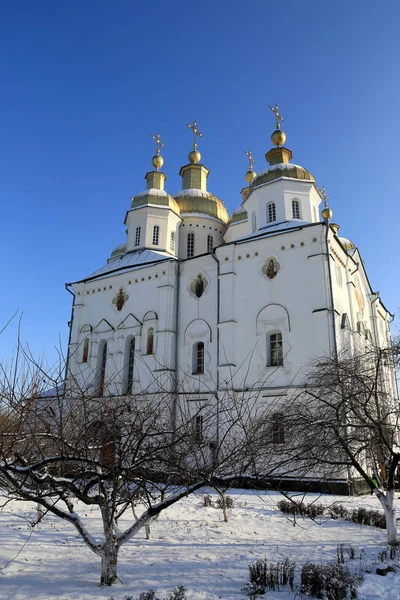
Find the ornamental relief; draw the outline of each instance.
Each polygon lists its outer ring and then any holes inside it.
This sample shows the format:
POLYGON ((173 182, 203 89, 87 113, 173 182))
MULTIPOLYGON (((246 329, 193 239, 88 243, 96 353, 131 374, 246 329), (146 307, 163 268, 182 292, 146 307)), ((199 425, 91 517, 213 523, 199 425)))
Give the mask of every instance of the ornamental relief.
POLYGON ((277 260, 273 257, 268 257, 270 258, 267 258, 262 268, 262 273, 268 277, 270 279, 274 279, 278 273, 280 269, 280 265, 277 260))
POLYGON ((119 291, 116 296, 112 299, 112 304, 115 305, 116 309, 119 311, 121 311, 127 300, 128 300, 129 296, 126 292, 125 294, 123 287, 120 287, 119 291))
POLYGON ((198 298, 202 298, 201 297, 207 288, 208 286, 208 281, 206 277, 201 273, 198 273, 198 274, 195 279, 192 280, 189 287, 191 294, 192 294, 198 298))

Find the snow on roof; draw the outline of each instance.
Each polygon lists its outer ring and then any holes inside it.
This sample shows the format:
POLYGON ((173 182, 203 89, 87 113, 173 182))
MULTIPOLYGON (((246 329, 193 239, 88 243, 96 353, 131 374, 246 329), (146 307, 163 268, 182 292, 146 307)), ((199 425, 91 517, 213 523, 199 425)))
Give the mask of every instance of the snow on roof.
POLYGON ((135 198, 139 198, 148 195, 152 195, 168 197, 167 191, 154 188, 149 188, 135 195, 135 198))
POLYGON ((130 252, 107 264, 97 270, 87 277, 74 283, 80 283, 90 279, 95 279, 110 275, 113 271, 130 270, 135 270, 151 264, 168 260, 177 260, 177 258, 166 252, 145 249, 131 252, 130 252))
POLYGON ((240 206, 235 210, 233 211, 232 216, 234 215, 247 213, 246 209, 242 206, 240 206))
POLYGON ((276 234, 286 230, 299 228, 310 225, 319 224, 321 223, 312 223, 307 221, 292 219, 294 220, 286 220, 272 223, 258 229, 258 230, 251 233, 245 236, 243 236, 234 241, 235 243, 242 242, 255 238, 266 237, 270 235, 276 234))
POLYGON ((189 188, 187 189, 183 189, 178 192, 173 196, 175 199, 182 196, 201 197, 205 198, 209 198, 215 196, 210 192, 206 191, 195 188, 189 188))
POLYGON ((291 168, 296 168, 303 169, 305 168, 301 166, 293 163, 280 163, 272 165, 257 173, 257 177, 261 176, 269 172, 269 171, 280 170, 288 170, 291 168))

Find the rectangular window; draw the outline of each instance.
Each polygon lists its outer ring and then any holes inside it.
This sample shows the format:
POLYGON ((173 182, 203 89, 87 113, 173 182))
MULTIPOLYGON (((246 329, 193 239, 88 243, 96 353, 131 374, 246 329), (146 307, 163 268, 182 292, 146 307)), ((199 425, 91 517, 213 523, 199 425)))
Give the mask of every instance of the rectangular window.
POLYGON ((170 251, 173 252, 175 251, 175 232, 171 231, 170 240, 170 251))
POLYGON ((194 234, 193 232, 189 232, 187 236, 187 258, 190 258, 194 256, 194 234))
POLYGON ((278 444, 283 444, 285 441, 285 436, 283 419, 283 415, 280 413, 276 413, 272 415, 272 439, 273 443, 278 444))
POLYGON ((193 419, 194 435, 194 439, 197 444, 201 444, 203 441, 203 415, 196 415, 193 419))
POLYGON ((209 235, 207 237, 207 253, 212 253, 214 245, 214 243, 213 236, 209 235))
POLYGON ((141 227, 137 227, 136 229, 135 240, 135 247, 139 246, 140 245, 141 231, 141 227))
POLYGON ((159 226, 157 225, 156 224, 153 228, 153 245, 159 245, 159 226))
POLYGON ((193 367, 192 374, 204 374, 204 342, 199 342, 194 344, 193 353, 193 367))
POLYGON ((272 202, 268 204, 268 223, 276 221, 276 209, 275 204, 276 203, 272 202))
POLYGON ((276 367, 283 366, 283 356, 282 333, 278 332, 269 335, 269 357, 268 366, 276 367))

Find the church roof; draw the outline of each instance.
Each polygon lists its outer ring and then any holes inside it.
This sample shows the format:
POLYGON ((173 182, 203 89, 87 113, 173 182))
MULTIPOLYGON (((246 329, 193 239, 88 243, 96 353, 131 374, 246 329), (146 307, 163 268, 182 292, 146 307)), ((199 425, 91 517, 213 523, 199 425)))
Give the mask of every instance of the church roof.
POLYGON ((248 241, 252 239, 258 239, 263 237, 267 237, 275 234, 279 234, 288 230, 300 229, 309 226, 320 225, 320 222, 316 223, 312 222, 308 222, 301 220, 292 219, 290 220, 284 220, 279 222, 275 222, 262 227, 255 231, 245 236, 243 236, 234 241, 233 243, 239 243, 248 241))
POLYGON ((143 191, 137 194, 132 198, 131 209, 139 208, 143 206, 147 206, 150 205, 154 206, 167 207, 174 211, 179 216, 180 212, 179 206, 172 196, 169 195, 166 191, 162 189, 151 188, 143 191))
POLYGON ((81 283, 90 280, 98 279, 109 275, 115 272, 135 270, 155 263, 173 260, 177 260, 177 258, 166 252, 145 249, 127 253, 118 259, 110 262, 83 279, 73 283, 81 283))
POLYGON ((187 189, 183 189, 173 196, 180 207, 180 212, 186 214, 195 214, 211 216, 221 221, 226 224, 228 221, 228 212, 223 202, 210 192, 195 188, 191 188, 187 189))
POLYGON ((268 167, 257 174, 250 186, 250 191, 259 186, 279 178, 284 177, 309 181, 315 184, 315 180, 311 173, 301 166, 291 163, 279 163, 277 164, 273 164, 268 167))

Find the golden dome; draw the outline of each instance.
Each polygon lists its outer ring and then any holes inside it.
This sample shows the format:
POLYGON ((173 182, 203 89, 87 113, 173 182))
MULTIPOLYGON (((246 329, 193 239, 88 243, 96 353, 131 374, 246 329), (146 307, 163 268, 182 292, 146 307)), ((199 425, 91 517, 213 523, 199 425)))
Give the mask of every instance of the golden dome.
POLYGON ((229 219, 229 224, 247 220, 248 219, 248 215, 247 211, 242 207, 244 206, 240 206, 234 211, 229 219))
POLYGON ((256 172, 251 169, 250 169, 246 172, 245 177, 246 180, 249 184, 253 181, 257 174, 256 173, 256 172))
POLYGON ((163 157, 159 154, 157 154, 152 157, 152 163, 154 167, 158 170, 159 169, 163 166, 164 162, 164 161, 163 157))
POLYGON ((193 150, 189 153, 188 158, 190 163, 194 164, 199 163, 201 159, 201 155, 199 151, 197 150, 193 150))
POLYGON ((253 182, 251 183, 250 190, 251 191, 256 187, 277 179, 284 177, 309 181, 316 185, 313 175, 304 168, 298 165, 291 163, 278 163, 271 166, 257 174, 253 182))
POLYGON ((177 193, 174 197, 180 209, 180 213, 205 215, 213 217, 225 223, 228 223, 228 214, 223 202, 211 193, 206 191, 194 188, 184 189, 177 193))
POLYGON ((138 208, 150 205, 164 207, 168 207, 174 212, 179 215, 180 211, 179 206, 172 196, 168 194, 163 190, 152 188, 150 188, 138 194, 132 198, 131 209, 138 208))
POLYGON ((271 139, 273 144, 278 147, 283 146, 286 140, 286 135, 282 130, 278 128, 271 135, 271 139))
POLYGON ((350 240, 346 238, 340 237, 339 238, 339 239, 342 245, 345 249, 347 251, 355 248, 355 244, 350 240))
POLYGON ((328 207, 325 207, 322 211, 321 215, 324 220, 329 221, 332 219, 333 214, 332 210, 328 207))

